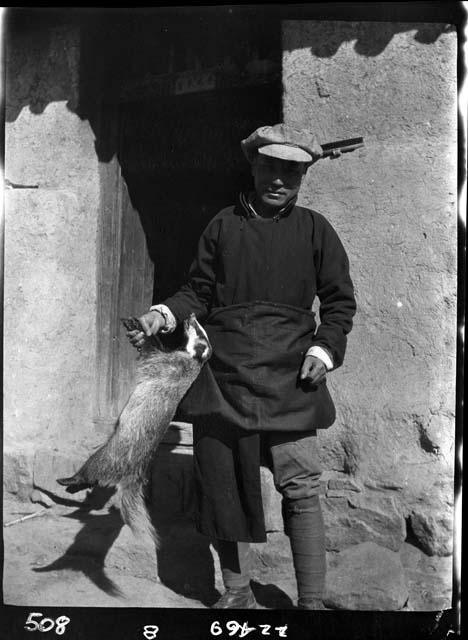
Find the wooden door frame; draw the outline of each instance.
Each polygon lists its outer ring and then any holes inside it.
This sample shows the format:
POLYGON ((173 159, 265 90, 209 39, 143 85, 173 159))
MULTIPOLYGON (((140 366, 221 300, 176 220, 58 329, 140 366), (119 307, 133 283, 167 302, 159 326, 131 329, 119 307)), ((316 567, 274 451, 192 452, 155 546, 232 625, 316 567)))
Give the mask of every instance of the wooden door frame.
POLYGON ((96 382, 93 417, 97 432, 110 434, 131 388, 135 370, 136 352, 128 343, 121 317, 140 314, 151 302, 154 268, 146 247, 146 238, 137 213, 131 204, 126 183, 122 175, 118 151, 120 146, 121 104, 103 105, 100 115, 105 122, 105 137, 116 152, 108 162, 99 162, 100 204, 97 237, 97 300, 96 323, 96 382), (133 251, 128 245, 134 242, 138 247, 139 269, 132 269, 133 251), (143 277, 139 278, 142 264, 144 269, 143 277), (131 283, 130 291, 127 283, 130 277, 131 283))

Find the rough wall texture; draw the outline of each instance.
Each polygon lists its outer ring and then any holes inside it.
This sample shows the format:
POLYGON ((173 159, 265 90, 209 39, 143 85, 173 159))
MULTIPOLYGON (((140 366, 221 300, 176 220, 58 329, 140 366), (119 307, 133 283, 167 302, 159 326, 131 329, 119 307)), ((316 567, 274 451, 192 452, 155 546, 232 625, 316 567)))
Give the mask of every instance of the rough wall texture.
POLYGON ((287 21, 284 26, 283 56, 284 106, 285 121, 315 131, 320 143, 363 135, 366 149, 331 160, 320 161, 310 169, 302 193, 302 203, 324 213, 339 233, 348 252, 358 301, 358 310, 344 366, 328 377, 338 411, 337 423, 320 437, 327 484, 324 504, 329 527, 329 549, 339 550, 369 540, 396 552, 407 536, 429 555, 451 554, 452 532, 456 330, 456 191, 456 33, 447 26, 427 26, 438 35, 423 42, 415 37, 416 25, 372 23, 287 21), (366 43, 366 56, 356 42, 366 43), (381 38, 389 42, 383 49, 379 45, 381 38))
POLYGON ((6 178, 18 185, 38 185, 38 188, 15 188, 6 190, 5 233, 5 345, 4 407, 5 481, 10 490, 19 490, 25 482, 18 482, 19 465, 26 480, 31 471, 26 459, 38 448, 67 447, 69 443, 81 438, 92 425, 92 390, 94 383, 96 292, 96 231, 99 194, 97 160, 91 128, 72 111, 78 100, 79 37, 76 30, 64 27, 47 33, 39 31, 11 39, 7 45, 6 128, 6 178), (24 455, 23 466, 18 461, 18 451, 24 455))

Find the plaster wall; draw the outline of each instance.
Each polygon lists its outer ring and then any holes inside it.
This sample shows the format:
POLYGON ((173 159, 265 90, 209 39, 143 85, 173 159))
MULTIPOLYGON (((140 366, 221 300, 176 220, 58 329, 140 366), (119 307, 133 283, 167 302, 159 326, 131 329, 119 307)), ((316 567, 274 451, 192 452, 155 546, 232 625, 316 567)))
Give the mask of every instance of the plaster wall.
MULTIPOLYGON (((5 205, 4 441, 6 458, 24 461, 24 474, 28 474, 25 459, 38 448, 62 447, 82 438, 92 425, 96 330, 96 244, 99 198, 98 165, 90 124, 76 115, 79 91, 79 30, 64 26, 48 30, 32 30, 8 39, 6 57, 7 74, 6 93, 6 178, 18 187, 5 190, 5 205)), ((21 485, 20 474, 9 474, 6 464, 6 483, 21 485)))
MULTIPOLYGON (((386 501, 407 524, 407 535, 413 535, 429 555, 451 553, 452 529, 456 336, 457 134, 456 32, 448 25, 426 25, 381 23, 286 21, 283 31, 284 120, 315 132, 320 143, 363 135, 366 147, 333 160, 321 160, 309 170, 302 192, 302 203, 323 213, 336 228, 348 252, 359 307, 343 367, 328 376, 338 412, 337 424, 320 435, 325 476, 358 479, 363 500, 370 498, 383 506, 386 501)), ((332 519, 336 504, 333 492, 324 501, 332 519)))

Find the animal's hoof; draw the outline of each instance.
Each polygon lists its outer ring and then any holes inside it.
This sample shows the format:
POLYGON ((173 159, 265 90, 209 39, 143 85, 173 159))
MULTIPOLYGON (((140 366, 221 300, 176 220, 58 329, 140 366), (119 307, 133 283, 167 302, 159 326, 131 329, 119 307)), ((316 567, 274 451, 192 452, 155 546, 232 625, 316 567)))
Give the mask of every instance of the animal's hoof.
POLYGON ((70 476, 72 477, 63 478, 59 478, 55 480, 60 484, 60 485, 65 486, 76 484, 78 481, 75 476, 70 476))
POLYGON ((94 485, 84 482, 75 476, 70 476, 72 477, 56 479, 57 482, 61 485, 67 487, 66 490, 67 492, 72 494, 92 487, 94 485))

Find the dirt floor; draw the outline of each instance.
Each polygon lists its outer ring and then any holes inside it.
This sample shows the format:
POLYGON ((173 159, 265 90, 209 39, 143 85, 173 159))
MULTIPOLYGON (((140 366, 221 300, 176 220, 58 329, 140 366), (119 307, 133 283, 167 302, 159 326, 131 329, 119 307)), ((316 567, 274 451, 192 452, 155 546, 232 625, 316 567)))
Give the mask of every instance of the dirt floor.
MULTIPOLYGON (((159 548, 139 542, 122 522, 118 510, 106 504, 87 509, 70 499, 69 504, 53 504, 49 509, 37 504, 16 501, 4 496, 4 562, 3 591, 5 604, 24 606, 50 606, 182 608, 210 608, 223 591, 221 577, 216 556, 206 537, 198 534, 188 518, 171 518, 170 522, 157 525, 162 540, 159 548), (11 522, 35 513, 40 515, 7 526, 11 522)), ((409 599, 405 609, 415 611, 439 611, 450 607, 451 581, 451 558, 426 557, 422 552, 405 543, 400 553, 405 570, 409 593, 409 599)), ((297 594, 291 559, 285 552, 287 546, 282 539, 268 539, 254 566, 252 585, 259 607, 265 609, 292 609, 296 602, 297 594)))
MULTIPOLYGON (((187 521, 172 521, 162 533, 163 542, 159 551, 137 542, 127 527, 123 526, 117 511, 107 509, 88 511, 69 505, 55 505, 43 511, 42 505, 16 502, 6 499, 4 503, 4 525, 31 513, 42 512, 38 516, 4 527, 4 603, 26 606, 143 607, 208 608, 216 601, 222 591, 221 577, 212 551, 205 537, 197 534, 194 528, 187 536, 187 521)), ((292 608, 296 597, 295 584, 292 576, 276 575, 269 580, 267 568, 259 580, 254 579, 253 586, 260 608, 292 608)))

